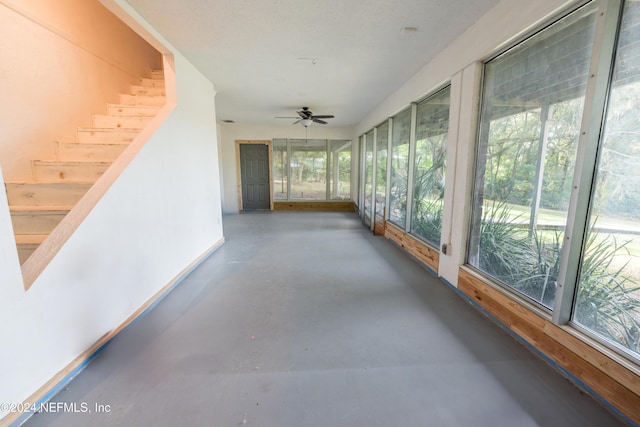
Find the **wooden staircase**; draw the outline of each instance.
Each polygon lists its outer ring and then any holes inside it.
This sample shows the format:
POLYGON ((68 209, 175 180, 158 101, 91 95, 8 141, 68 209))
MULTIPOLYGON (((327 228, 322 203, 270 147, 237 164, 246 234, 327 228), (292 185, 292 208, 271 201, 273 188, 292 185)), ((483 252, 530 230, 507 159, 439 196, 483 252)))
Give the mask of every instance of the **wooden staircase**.
POLYGON ((5 185, 20 262, 22 265, 65 216, 157 113, 165 103, 165 87, 163 70, 152 70, 150 78, 144 78, 136 85, 132 85, 130 94, 120 94, 120 103, 107 105, 107 115, 93 115, 93 128, 81 128, 77 130, 75 142, 56 142, 56 160, 32 160, 33 182, 6 182, 5 185))

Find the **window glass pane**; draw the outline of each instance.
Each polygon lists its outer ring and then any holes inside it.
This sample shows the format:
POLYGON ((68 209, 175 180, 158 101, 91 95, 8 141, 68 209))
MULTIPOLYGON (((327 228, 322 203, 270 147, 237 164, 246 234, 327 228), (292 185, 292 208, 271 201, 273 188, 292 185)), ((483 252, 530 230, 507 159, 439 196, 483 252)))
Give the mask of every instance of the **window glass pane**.
POLYGON ((440 247, 440 240, 444 191, 446 147, 449 123, 450 88, 447 87, 428 99, 418 104, 416 118, 416 145, 413 192, 413 204, 411 222, 411 232, 437 247, 440 247))
POLYGON ((364 203, 365 209, 365 222, 369 221, 372 218, 371 211, 373 184, 373 129, 365 135, 365 199, 364 203))
POLYGON ((377 133, 376 149, 377 153, 376 160, 377 165, 376 170, 376 215, 379 221, 382 221, 384 213, 384 209, 386 204, 386 189, 387 167, 388 135, 389 128, 388 123, 378 126, 377 133))
POLYGON ((595 4, 589 4, 566 17, 486 64, 476 169, 472 222, 468 252, 468 263, 549 309, 553 306, 561 243, 567 218, 568 201, 572 178, 595 26, 595 4))
POLYGON ((364 202, 365 198, 364 194, 364 190, 365 176, 364 178, 365 170, 364 161, 366 148, 365 145, 365 136, 361 135, 359 138, 359 148, 358 153, 359 157, 358 166, 358 210, 360 218, 364 218, 364 202))
POLYGON ((330 141, 331 169, 330 182, 330 198, 333 199, 347 200, 351 198, 350 190, 351 182, 351 141, 341 141, 330 141))
POLYGON ((273 156, 273 163, 272 168, 273 172, 274 198, 276 200, 287 200, 287 193, 287 140, 283 139, 274 139, 272 144, 273 156))
POLYGON ((411 110, 409 109, 393 118, 392 139, 390 191, 390 204, 389 221, 399 226, 404 229, 406 221, 407 194, 409 163, 409 149, 411 118, 411 110))
POLYGON ((303 199, 326 200, 326 186, 327 140, 291 140, 291 156, 290 167, 291 189, 290 199, 303 199))
POLYGON ((605 125, 599 155, 585 248, 582 257, 579 285, 574 312, 574 321, 632 351, 636 356, 640 356, 640 238, 640 144, 640 2, 626 2, 617 52, 612 85, 605 125))

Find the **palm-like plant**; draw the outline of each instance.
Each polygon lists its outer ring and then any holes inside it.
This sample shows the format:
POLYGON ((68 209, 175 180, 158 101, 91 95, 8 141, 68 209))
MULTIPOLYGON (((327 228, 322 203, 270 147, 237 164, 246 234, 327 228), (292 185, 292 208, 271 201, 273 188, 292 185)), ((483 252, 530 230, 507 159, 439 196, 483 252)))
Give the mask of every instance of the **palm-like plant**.
POLYGON ((548 241, 541 230, 534 229, 528 244, 535 258, 531 260, 527 276, 524 280, 514 286, 527 295, 535 300, 548 307, 553 307, 555 296, 557 278, 559 273, 560 261, 561 239, 562 233, 558 231, 553 232, 552 240, 548 241))
POLYGON ((613 235, 609 234, 602 238, 602 234, 598 234, 592 226, 589 231, 584 258, 581 267, 579 289, 575 312, 575 321, 590 329, 615 341, 640 354, 640 299, 638 295, 640 287, 633 283, 624 271, 627 263, 619 267, 615 267, 611 264, 620 252, 628 252, 626 247, 629 242, 619 244, 613 235))
POLYGON ((440 243, 440 237, 442 225, 442 221, 443 199, 436 199, 434 200, 425 198, 415 202, 417 203, 414 207, 416 213, 412 220, 412 232, 417 235, 423 238, 437 247, 440 243))
MULTIPOLYGON (((613 235, 598 233, 594 224, 589 230, 581 265, 580 280, 574 319, 578 323, 640 354, 640 288, 623 272, 627 264, 617 267, 612 264, 621 252, 627 253, 627 242, 619 244, 613 235)), ((531 237, 517 218, 512 216, 505 202, 492 202, 484 212, 481 226, 479 258, 479 268, 490 275, 548 307, 552 307, 555 294, 555 286, 559 270, 561 242, 561 233, 555 231, 553 239, 549 241, 536 229, 531 237)))
POLYGON ((512 218, 510 211, 506 203, 493 200, 484 210, 480 228, 479 255, 479 268, 494 277, 512 286, 529 278, 530 267, 535 256, 531 246, 527 231, 516 223, 519 217, 512 218))

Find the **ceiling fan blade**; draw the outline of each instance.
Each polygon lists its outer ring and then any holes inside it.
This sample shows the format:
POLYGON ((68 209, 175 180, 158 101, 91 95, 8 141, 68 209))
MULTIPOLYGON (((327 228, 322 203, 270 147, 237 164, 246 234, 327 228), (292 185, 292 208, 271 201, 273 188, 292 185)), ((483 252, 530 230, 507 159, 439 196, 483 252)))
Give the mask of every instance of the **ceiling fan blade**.
POLYGON ((294 125, 299 123, 304 119, 300 119, 296 120, 296 121, 292 123, 294 125))
POLYGON ((297 111, 300 117, 304 119, 309 118, 313 115, 312 114, 310 111, 306 110, 300 110, 302 111, 297 111))
POLYGON ((333 118, 334 118, 334 115, 313 115, 312 118, 324 119, 333 118))
POLYGON ((277 116, 273 118, 277 119, 298 119, 298 117, 284 116, 277 116))
POLYGON ((317 116, 314 116, 312 119, 313 122, 321 124, 326 124, 328 123, 324 121, 317 118, 317 116))

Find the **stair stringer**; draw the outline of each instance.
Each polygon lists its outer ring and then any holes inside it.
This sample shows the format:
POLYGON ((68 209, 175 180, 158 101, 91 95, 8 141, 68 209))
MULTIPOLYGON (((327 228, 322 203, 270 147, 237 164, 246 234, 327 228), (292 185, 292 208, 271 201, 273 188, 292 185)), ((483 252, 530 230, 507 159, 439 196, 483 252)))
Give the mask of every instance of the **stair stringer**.
POLYGON ((172 57, 164 55, 164 65, 166 96, 166 101, 163 107, 139 133, 110 166, 96 181, 69 212, 51 232, 48 236, 22 265, 21 268, 25 291, 29 289, 38 277, 44 270, 117 179, 125 170, 138 153, 151 138, 156 131, 165 121, 176 107, 177 102, 175 72, 172 65, 172 57))

